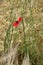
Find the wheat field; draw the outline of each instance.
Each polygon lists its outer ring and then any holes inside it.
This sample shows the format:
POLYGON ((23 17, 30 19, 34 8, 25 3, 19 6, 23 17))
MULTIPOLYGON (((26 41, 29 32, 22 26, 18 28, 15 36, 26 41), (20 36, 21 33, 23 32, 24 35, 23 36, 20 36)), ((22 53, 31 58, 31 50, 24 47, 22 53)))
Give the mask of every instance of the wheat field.
POLYGON ((0 0, 0 65, 43 65, 43 0, 0 0), (13 27, 12 24, 13 22, 18 21, 16 20, 20 17, 22 17, 23 20, 21 22, 18 26, 19 27, 13 27))

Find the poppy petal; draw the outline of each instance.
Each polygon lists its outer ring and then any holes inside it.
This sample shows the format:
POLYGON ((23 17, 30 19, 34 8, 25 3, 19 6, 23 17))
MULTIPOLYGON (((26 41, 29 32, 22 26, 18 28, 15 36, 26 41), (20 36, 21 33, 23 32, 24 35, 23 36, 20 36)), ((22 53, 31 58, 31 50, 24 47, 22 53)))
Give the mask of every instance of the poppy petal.
POLYGON ((18 20, 18 22, 21 22, 22 18, 23 17, 19 17, 18 20))
POLYGON ((14 21, 13 26, 17 27, 18 25, 19 24, 15 22, 14 21))

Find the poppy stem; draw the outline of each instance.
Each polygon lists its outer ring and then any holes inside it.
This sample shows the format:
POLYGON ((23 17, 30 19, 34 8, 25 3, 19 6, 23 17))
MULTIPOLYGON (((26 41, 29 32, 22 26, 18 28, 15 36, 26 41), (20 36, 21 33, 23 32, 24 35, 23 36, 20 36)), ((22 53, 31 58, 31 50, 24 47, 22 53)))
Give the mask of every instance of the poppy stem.
POLYGON ((23 30, 24 38, 23 47, 24 45, 23 49, 25 54, 29 53, 28 52, 26 40, 25 29, 24 23, 22 19, 23 30))
POLYGON ((23 21, 22 20, 23 27, 24 39, 24 44, 26 40, 25 37, 26 37, 25 34, 25 29, 23 21))

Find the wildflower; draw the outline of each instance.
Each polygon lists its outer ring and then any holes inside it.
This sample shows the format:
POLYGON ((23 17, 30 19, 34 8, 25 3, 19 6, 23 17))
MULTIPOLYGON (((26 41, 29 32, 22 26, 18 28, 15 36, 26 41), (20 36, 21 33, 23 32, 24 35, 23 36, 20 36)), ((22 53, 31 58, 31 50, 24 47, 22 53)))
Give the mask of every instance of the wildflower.
POLYGON ((20 17, 19 16, 18 21, 13 22, 13 26, 17 27, 21 21, 23 19, 20 17))

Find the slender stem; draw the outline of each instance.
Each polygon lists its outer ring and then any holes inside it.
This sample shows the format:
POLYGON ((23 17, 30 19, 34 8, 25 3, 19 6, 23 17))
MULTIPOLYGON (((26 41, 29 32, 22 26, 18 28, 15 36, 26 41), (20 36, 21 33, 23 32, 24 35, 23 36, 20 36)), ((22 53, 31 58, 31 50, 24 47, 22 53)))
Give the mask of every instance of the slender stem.
POLYGON ((23 29, 24 39, 24 45, 25 43, 26 39, 25 36, 26 38, 25 33, 25 27, 23 22, 22 20, 23 29))
POLYGON ((24 40, 23 45, 24 47, 23 48, 26 55, 28 54, 28 45, 26 41, 26 39, 25 28, 23 20, 22 21, 23 28, 24 40))

